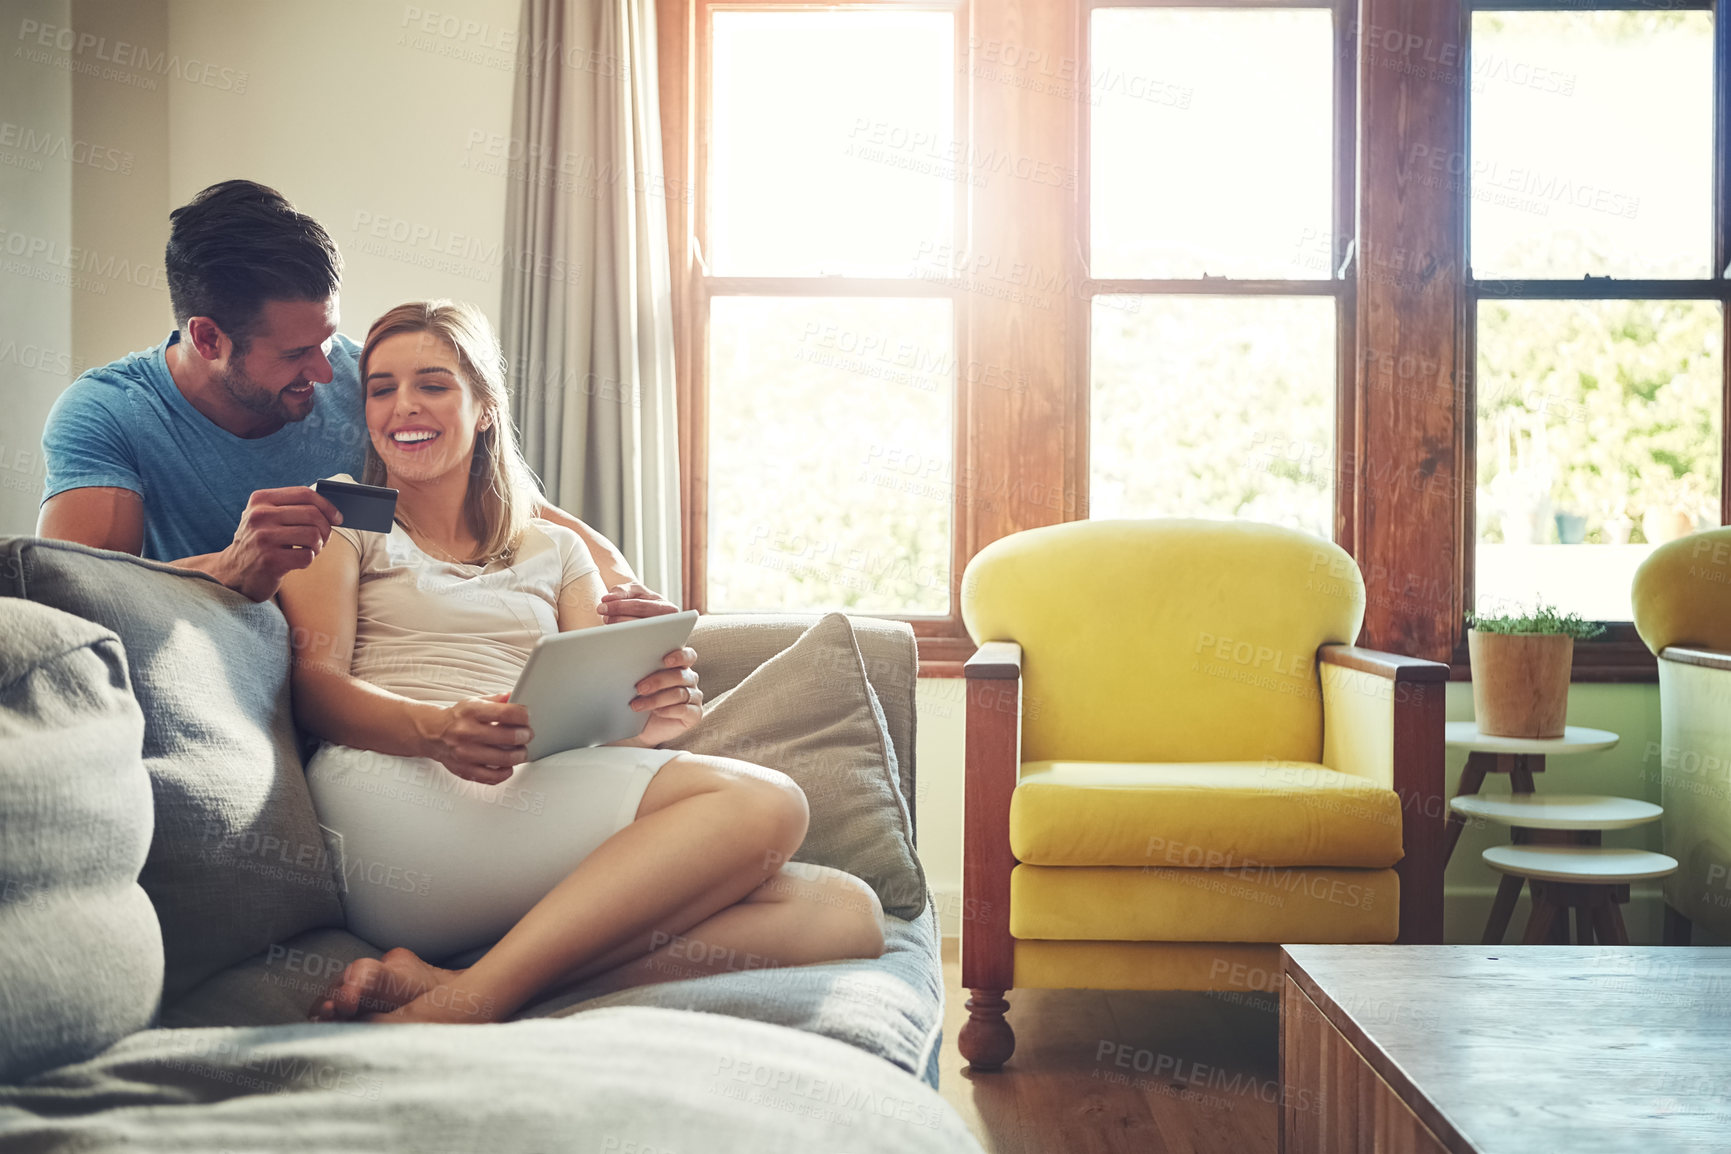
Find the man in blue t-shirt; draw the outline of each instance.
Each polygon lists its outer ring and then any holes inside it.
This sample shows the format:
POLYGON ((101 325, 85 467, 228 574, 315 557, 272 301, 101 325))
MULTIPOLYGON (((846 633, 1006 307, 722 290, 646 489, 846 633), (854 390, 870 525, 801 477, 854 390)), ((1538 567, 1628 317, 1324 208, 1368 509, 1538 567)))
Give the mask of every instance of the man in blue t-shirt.
MULTIPOLYGON (((326 230, 270 188, 239 179, 209 187, 173 213, 165 264, 177 329, 160 345, 83 374, 56 401, 42 436, 47 477, 38 534, 136 554, 205 572, 257 601, 274 596, 284 573, 309 565, 341 515, 307 485, 337 472, 361 476, 367 436, 354 342, 338 334, 341 257, 326 230)), ((640 584, 613 543, 554 506, 543 504, 536 513, 576 530, 593 553, 609 591, 600 609, 605 620, 672 612, 675 607, 640 584)))

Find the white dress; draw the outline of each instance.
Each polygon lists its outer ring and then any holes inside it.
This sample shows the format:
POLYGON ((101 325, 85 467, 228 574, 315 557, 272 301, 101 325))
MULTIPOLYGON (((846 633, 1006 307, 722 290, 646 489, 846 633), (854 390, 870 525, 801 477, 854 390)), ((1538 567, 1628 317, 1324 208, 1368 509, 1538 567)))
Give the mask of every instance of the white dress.
MULTIPOLYGON (((379 948, 405 946, 434 962, 497 940, 598 845, 631 822, 653 776, 679 751, 607 746, 568 751, 517 767, 510 779, 492 787, 461 779, 432 759, 399 757, 327 743, 309 760, 306 779, 343 885, 348 929, 379 948)), ((510 565, 468 565, 437 560, 421 550, 399 525, 386 535, 334 529, 357 553, 360 572, 356 639, 350 668, 354 676, 416 700, 446 703, 510 690, 538 637, 557 631, 557 603, 563 585, 598 569, 579 537, 564 526, 534 519, 510 565)))

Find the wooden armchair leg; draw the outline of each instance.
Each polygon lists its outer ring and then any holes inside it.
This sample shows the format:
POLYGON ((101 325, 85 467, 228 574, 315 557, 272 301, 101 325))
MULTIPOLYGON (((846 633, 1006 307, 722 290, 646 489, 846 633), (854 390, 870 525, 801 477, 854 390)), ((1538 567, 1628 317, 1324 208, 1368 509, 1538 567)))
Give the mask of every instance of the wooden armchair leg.
POLYGON ((1004 1016, 1009 1007, 1002 990, 974 989, 965 1004, 970 1016, 958 1035, 958 1050, 968 1060, 971 1071, 994 1071, 1000 1069, 1013 1053, 1015 1046, 1014 1032, 1004 1016))

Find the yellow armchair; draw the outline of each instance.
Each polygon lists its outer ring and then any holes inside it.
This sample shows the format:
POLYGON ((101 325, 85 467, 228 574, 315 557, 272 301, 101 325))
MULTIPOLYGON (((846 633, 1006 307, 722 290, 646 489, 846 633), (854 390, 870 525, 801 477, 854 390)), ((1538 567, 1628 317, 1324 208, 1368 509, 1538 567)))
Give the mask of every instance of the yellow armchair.
POLYGON ((1661 706, 1660 764, 1663 847, 1680 865, 1663 883, 1666 906, 1665 941, 1688 945, 1694 922, 1702 922, 1721 935, 1731 935, 1731 526, 1694 534, 1657 547, 1636 572, 1632 589, 1634 620, 1640 637, 1657 656, 1661 706))
POLYGON ((1004 992, 1016 988, 1275 990, 1282 942, 1441 941, 1445 665, 1351 647, 1364 619, 1365 587, 1354 560, 1336 545, 1305 533, 1248 522, 1180 520, 1076 521, 1014 534, 981 550, 962 576, 962 613, 978 651, 967 663, 962 962, 970 1016, 957 1042, 973 1069, 996 1069, 1015 1048, 1004 992))

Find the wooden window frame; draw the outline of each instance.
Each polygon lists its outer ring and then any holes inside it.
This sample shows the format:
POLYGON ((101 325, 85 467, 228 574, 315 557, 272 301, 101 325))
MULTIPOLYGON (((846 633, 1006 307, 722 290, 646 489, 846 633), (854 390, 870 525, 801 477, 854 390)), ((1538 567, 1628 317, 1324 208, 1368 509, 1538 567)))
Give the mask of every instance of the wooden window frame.
MULTIPOLYGON (((1731 89, 1731 28, 1715 0, 1663 0, 1662 5, 1596 0, 1466 0, 1461 9, 1461 40, 1470 61, 1472 15, 1480 11, 1506 11, 1578 13, 1593 11, 1707 11, 1714 14, 1714 107, 1712 173, 1712 246, 1708 276, 1694 279, 1587 277, 1578 280, 1547 278, 1476 278, 1470 267, 1471 239, 1470 187, 1462 181, 1461 248, 1464 258, 1461 372, 1464 385, 1459 588, 1475 591, 1477 435, 1476 388, 1478 307, 1481 300, 1712 300, 1721 305, 1721 524, 1731 524, 1731 266, 1731 173, 1729 169, 1727 96, 1731 89)), ((1597 639, 1575 643, 1571 676, 1574 682, 1651 682, 1657 680, 1657 662, 1628 620, 1604 622, 1607 631, 1597 639)), ((1471 680, 1464 615, 1457 626, 1457 642, 1449 659, 1452 680, 1471 680)), ((1471 172, 1470 102, 1462 147, 1466 172, 1471 172)))

